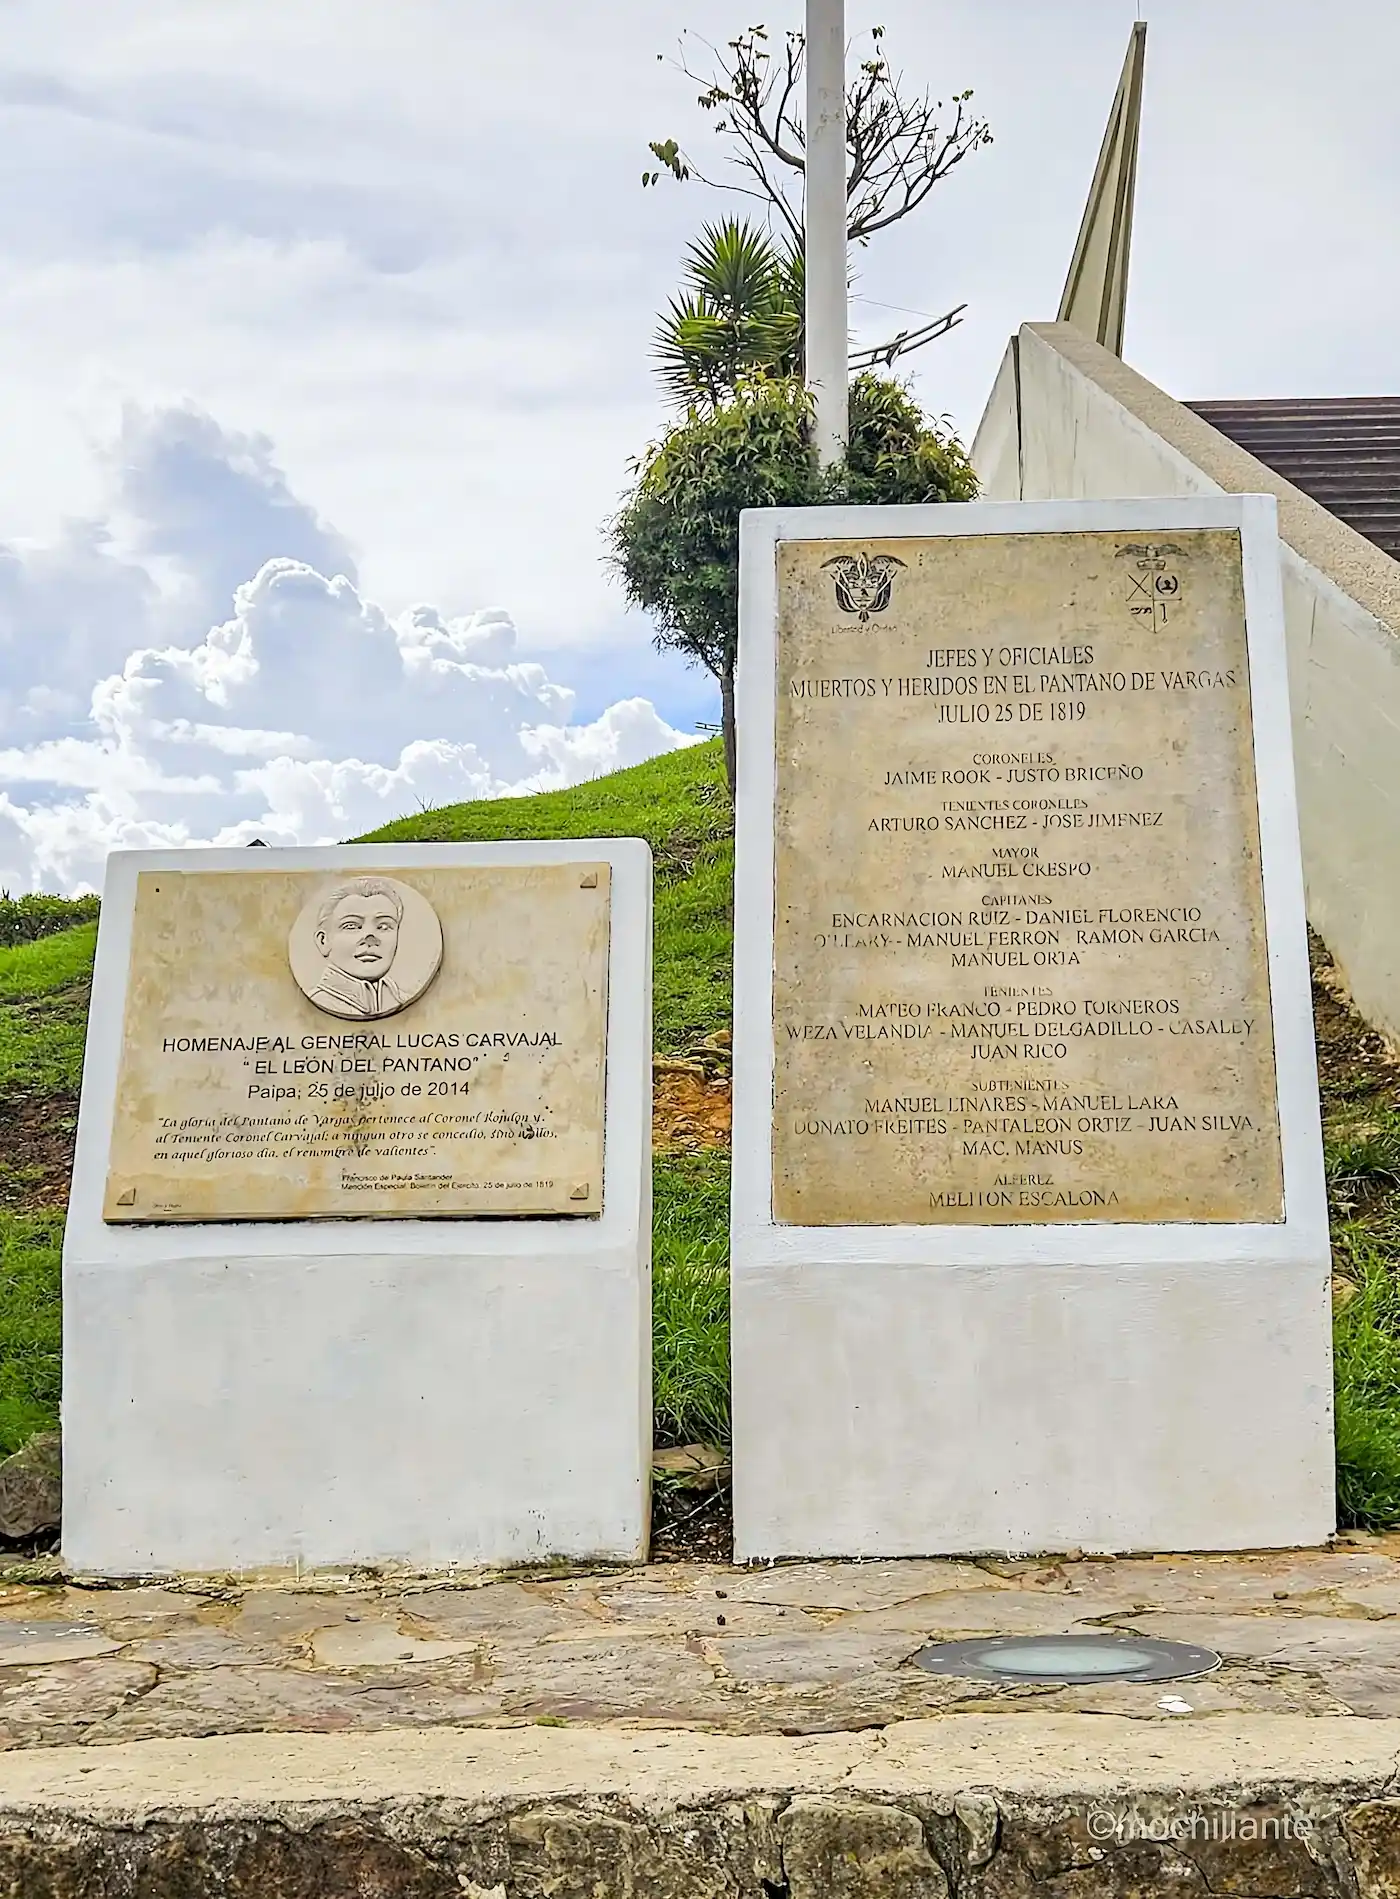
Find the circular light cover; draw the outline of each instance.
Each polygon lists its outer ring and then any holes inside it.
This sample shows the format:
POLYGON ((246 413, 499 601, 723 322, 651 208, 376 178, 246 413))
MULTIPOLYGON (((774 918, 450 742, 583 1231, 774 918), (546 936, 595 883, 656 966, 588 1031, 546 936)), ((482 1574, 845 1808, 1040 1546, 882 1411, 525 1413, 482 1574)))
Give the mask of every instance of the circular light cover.
POLYGON ((1221 1657, 1209 1649, 1123 1633, 1017 1637, 986 1637, 932 1644, 913 1655, 914 1663, 928 1672, 970 1679, 1085 1684, 1103 1681, 1133 1681, 1154 1682, 1185 1679, 1209 1673, 1220 1666, 1221 1657))

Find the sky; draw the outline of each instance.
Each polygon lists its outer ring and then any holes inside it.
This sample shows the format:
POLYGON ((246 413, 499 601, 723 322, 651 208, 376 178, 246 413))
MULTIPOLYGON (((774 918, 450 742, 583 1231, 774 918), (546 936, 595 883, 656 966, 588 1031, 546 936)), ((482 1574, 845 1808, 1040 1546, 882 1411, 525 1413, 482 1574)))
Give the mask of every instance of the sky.
MULTIPOLYGON (((107 848, 201 841, 316 842, 349 835, 424 804, 573 782, 681 743, 716 712, 712 681, 657 653, 604 564, 602 531, 637 455, 667 421, 649 364, 649 337, 689 237, 725 204, 694 185, 640 188, 648 138, 674 135, 700 152, 712 138, 670 56, 686 28, 719 42, 759 18, 779 30, 801 14, 720 0, 237 0, 0 0, 0 887, 96 887, 107 848)), ((1400 11, 1386 0, 1146 0, 1150 36, 1126 355, 1178 396, 1392 393, 1400 388, 1400 117, 1394 110, 1400 11)), ((966 321, 912 361, 916 394, 970 440, 1007 337, 1019 322, 1053 316, 1132 21, 1132 0, 847 0, 853 52, 877 22, 893 63, 941 97, 970 86, 996 138, 939 186, 921 211, 855 256, 858 342, 967 301, 966 321)))

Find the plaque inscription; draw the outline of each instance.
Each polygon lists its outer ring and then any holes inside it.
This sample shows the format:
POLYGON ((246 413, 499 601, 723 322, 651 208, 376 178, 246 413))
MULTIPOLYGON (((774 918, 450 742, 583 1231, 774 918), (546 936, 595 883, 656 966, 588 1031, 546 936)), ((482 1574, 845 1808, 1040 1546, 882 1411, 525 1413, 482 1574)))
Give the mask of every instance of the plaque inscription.
POLYGON ((810 1225, 1281 1221, 1283 1198, 1239 537, 1235 531, 1076 533, 778 545, 774 1007, 773 1215, 776 1221, 810 1225))
POLYGON ((137 884, 124 1029, 104 1206, 108 1222, 599 1213, 601 1209, 610 868, 606 863, 346 872, 279 870, 141 872, 137 884))

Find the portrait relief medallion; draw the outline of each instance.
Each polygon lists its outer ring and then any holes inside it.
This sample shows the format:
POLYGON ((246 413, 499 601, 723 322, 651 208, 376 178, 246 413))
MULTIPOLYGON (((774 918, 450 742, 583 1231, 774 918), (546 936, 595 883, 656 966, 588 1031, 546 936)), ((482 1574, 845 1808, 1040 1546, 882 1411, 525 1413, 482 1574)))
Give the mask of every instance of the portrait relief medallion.
POLYGON ((443 960, 443 935, 438 915, 426 897, 399 879, 373 874, 330 879, 301 909, 288 936, 288 959, 293 977, 308 1000, 324 1013, 344 1020, 373 1021, 396 1014, 419 999, 433 983, 443 960))

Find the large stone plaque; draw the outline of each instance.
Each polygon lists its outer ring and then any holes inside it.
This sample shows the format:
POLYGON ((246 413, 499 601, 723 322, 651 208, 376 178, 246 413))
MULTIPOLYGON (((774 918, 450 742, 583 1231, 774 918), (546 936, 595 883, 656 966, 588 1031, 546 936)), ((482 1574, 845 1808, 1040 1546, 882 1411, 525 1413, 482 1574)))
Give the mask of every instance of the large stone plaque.
POLYGON ((781 542, 778 551, 773 1217, 815 1225, 1064 1222, 1280 1222, 1283 1197, 1239 533, 1216 529, 1165 533, 996 534, 866 542, 781 542))
POLYGON ((597 1214, 601 1210, 610 884, 607 862, 541 866, 319 871, 144 871, 137 882, 122 1052, 103 1211, 106 1221, 276 1220, 326 1216, 597 1214))

